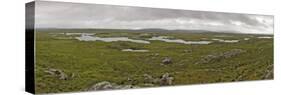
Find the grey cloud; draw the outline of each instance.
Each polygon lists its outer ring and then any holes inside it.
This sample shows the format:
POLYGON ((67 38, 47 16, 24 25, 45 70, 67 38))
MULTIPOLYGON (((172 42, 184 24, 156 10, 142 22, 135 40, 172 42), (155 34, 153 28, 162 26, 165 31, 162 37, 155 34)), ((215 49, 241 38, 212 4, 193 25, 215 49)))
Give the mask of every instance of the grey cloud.
POLYGON ((208 12, 200 11, 180 10, 168 9, 146 8, 140 7, 118 6, 110 5, 90 4, 68 3, 57 2, 37 1, 36 4, 36 27, 39 28, 53 27, 58 28, 123 28, 127 29, 148 28, 154 28, 177 29, 201 29, 217 31, 238 31, 246 33, 252 33, 273 34, 273 16, 260 15, 240 14, 228 13, 208 12))

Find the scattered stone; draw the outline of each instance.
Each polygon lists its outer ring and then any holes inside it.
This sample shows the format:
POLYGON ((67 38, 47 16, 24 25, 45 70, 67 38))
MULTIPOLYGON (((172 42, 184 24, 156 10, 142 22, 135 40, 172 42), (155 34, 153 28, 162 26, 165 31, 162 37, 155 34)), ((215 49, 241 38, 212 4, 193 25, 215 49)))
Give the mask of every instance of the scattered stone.
POLYGON ((126 83, 127 81, 127 84, 133 85, 137 83, 137 81, 136 80, 129 77, 128 76, 126 83))
POLYGON ((73 74, 72 72, 71 77, 72 78, 76 77, 74 72, 73 74))
POLYGON ((131 85, 120 85, 112 87, 115 89, 126 89, 135 88, 139 88, 139 87, 131 85))
POLYGON ((238 55, 247 51, 240 49, 234 49, 223 53, 221 56, 223 56, 225 58, 230 58, 238 55))
POLYGON ((106 90, 121 89, 125 89, 136 88, 140 88, 138 86, 128 85, 116 85, 115 83, 111 83, 107 81, 102 81, 104 82, 100 82, 85 90, 89 91, 102 90, 106 90))
POLYGON ((163 74, 160 80, 160 85, 172 85, 174 78, 170 76, 170 74, 169 73, 165 73, 164 76, 163 74))
POLYGON ((266 70, 266 73, 263 77, 263 79, 268 79, 273 78, 273 70, 266 70))
POLYGON ((67 80, 68 78, 68 77, 62 70, 56 69, 47 69, 49 70, 45 70, 45 72, 53 76, 55 76, 62 80, 67 80))
POLYGON ((239 75, 234 81, 242 81, 243 79, 243 75, 239 75))
POLYGON ((145 74, 143 75, 144 79, 144 82, 147 83, 153 83, 154 79, 151 75, 145 74))
POLYGON ((272 65, 268 65, 267 68, 266 73, 263 77, 263 79, 272 79, 274 76, 273 65, 271 64, 272 65))
POLYGON ((216 54, 212 54, 205 56, 198 62, 195 64, 209 63, 215 61, 219 61, 223 59, 234 57, 242 53, 247 52, 245 50, 239 49, 235 49, 225 52, 216 54))
POLYGON ((56 75, 55 71, 56 73, 56 69, 47 69, 49 70, 45 70, 44 72, 50 74, 50 75, 55 76, 56 75))
POLYGON ((103 82, 98 83, 94 85, 88 89, 87 88, 88 91, 95 90, 106 90, 113 89, 113 87, 111 83, 107 81, 103 81, 103 82))
MULTIPOLYGON (((172 77, 171 76, 169 73, 167 73, 163 74, 160 78, 154 78, 150 75, 146 74, 143 75, 145 82, 144 80, 144 84, 142 84, 142 86, 147 87, 153 87, 156 85, 154 84, 161 85, 172 85, 173 83, 174 78, 172 77)), ((107 81, 104 81, 97 83, 89 88, 85 90, 87 91, 104 90, 122 89, 128 89, 135 88, 139 88, 138 86, 132 85, 118 85, 114 83, 111 83, 107 81)), ((129 81, 132 79, 128 78, 128 82, 129 81)))
POLYGON ((212 61, 213 60, 219 60, 219 56, 213 55, 208 55, 204 57, 198 62, 197 63, 197 64, 201 63, 199 64, 204 63, 202 64, 207 63, 208 63, 212 61))
POLYGON ((173 83, 174 78, 170 76, 172 75, 168 74, 170 73, 166 73, 161 76, 157 78, 153 78, 153 77, 147 74, 144 74, 144 84, 145 82, 144 86, 149 87, 151 87, 155 85, 153 84, 166 85, 172 85, 173 83))
POLYGON ((127 79, 127 81, 133 81, 133 78, 132 80, 129 76, 127 79))
POLYGON ((162 62, 164 64, 172 64, 172 59, 168 57, 165 57, 164 61, 163 59, 162 62))
POLYGON ((59 79, 63 80, 67 80, 68 78, 66 74, 62 72, 61 73, 59 76, 60 76, 59 79))
POLYGON ((188 50, 184 50, 184 53, 192 53, 192 50, 190 49, 188 50))

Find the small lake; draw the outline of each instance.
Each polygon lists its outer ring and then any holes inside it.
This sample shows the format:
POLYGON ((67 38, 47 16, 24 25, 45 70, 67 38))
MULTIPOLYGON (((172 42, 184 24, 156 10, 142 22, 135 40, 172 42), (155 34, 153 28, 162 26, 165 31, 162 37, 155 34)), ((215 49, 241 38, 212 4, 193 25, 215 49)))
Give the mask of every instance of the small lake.
POLYGON ((224 35, 217 35, 214 37, 222 37, 220 38, 228 37, 232 37, 234 36, 224 35))
POLYGON ((240 41, 238 40, 229 40, 217 39, 212 39, 212 40, 221 42, 230 43, 236 43, 240 41))
POLYGON ((244 40, 249 40, 251 38, 244 38, 244 40))
POLYGON ((121 51, 128 52, 148 52, 150 50, 138 50, 128 49, 124 49, 121 51))
POLYGON ((148 40, 155 40, 167 42, 171 43, 175 43, 190 44, 209 44, 213 42, 211 41, 187 41, 179 39, 168 39, 168 37, 166 36, 161 36, 157 37, 153 37, 148 40))
POLYGON ((66 33, 64 34, 68 36, 73 35, 84 35, 87 36, 85 35, 91 36, 96 34, 94 33, 66 33))
POLYGON ((261 36, 263 37, 258 37, 256 38, 263 39, 270 39, 274 37, 266 36, 261 36))
POLYGON ((148 41, 142 40, 138 40, 130 39, 127 37, 111 37, 105 38, 93 36, 85 34, 83 34, 79 37, 74 37, 80 41, 97 41, 110 42, 121 41, 125 41, 137 43, 150 44, 150 42, 148 41))
MULTIPOLYGON (((92 33, 73 33, 69 34, 65 34, 68 35, 82 35, 78 37, 76 37, 74 38, 80 41, 96 41, 111 42, 122 41, 126 41, 130 42, 146 44, 150 44, 150 42, 145 40, 141 40, 131 39, 127 37, 106 37, 106 38, 94 36, 96 34, 92 33)), ((211 41, 187 41, 180 39, 169 39, 169 37, 167 36, 157 36, 159 37, 154 37, 147 39, 150 40, 156 40, 170 43, 174 43, 189 44, 209 44, 213 42, 211 41)), ((134 50, 124 50, 127 51, 136 51, 134 50)), ((227 40, 226 42, 228 42, 227 40)))

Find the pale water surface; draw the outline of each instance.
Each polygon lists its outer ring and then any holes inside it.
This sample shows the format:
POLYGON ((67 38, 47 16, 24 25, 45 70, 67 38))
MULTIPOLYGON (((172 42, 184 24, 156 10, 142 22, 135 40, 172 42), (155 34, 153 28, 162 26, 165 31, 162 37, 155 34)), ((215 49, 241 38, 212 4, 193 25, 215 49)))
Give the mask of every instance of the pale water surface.
POLYGON ((230 43, 236 43, 240 41, 238 40, 230 40, 218 39, 212 39, 212 40, 221 42, 230 43))
POLYGON ((249 40, 251 38, 244 38, 244 40, 249 40))
POLYGON ((209 44, 213 42, 211 41, 187 41, 180 39, 168 39, 168 37, 166 36, 160 36, 156 37, 153 37, 148 40, 157 40, 166 42, 175 43, 190 44, 209 44))
POLYGON ((128 52, 148 52, 150 50, 138 50, 128 49, 124 49, 121 51, 128 52))
POLYGON ((66 33, 64 34, 68 36, 73 35, 86 35, 91 36, 96 34, 94 33, 66 33))
POLYGON ((265 39, 270 39, 274 37, 266 36, 261 36, 263 37, 258 37, 256 38, 265 39))
POLYGON ((127 37, 111 37, 105 38, 93 36, 83 34, 79 37, 74 37, 80 41, 97 41, 110 42, 121 41, 125 41, 137 43, 149 44, 150 42, 149 41, 139 40, 130 39, 127 37))

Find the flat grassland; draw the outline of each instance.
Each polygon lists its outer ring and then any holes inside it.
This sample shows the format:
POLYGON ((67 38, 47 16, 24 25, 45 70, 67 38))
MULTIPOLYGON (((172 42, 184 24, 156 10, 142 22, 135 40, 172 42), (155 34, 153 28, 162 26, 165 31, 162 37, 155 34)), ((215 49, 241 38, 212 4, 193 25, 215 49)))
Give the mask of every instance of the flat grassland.
POLYGON ((273 38, 257 38, 265 35, 239 34, 218 33, 206 32, 199 33, 185 32, 134 31, 126 30, 105 30, 83 29, 61 30, 51 29, 47 30, 38 30, 36 33, 36 54, 35 83, 36 93, 49 93, 64 92, 83 91, 98 83, 105 81, 119 85, 131 85, 139 87, 158 87, 163 85, 151 82, 149 86, 148 86, 144 75, 148 75, 154 78, 160 78, 163 74, 168 73, 173 79, 172 84, 168 85, 181 85, 239 81, 260 80, 273 79, 273 38), (65 33, 95 33, 95 36, 102 37, 127 37, 133 39, 145 40, 151 42, 150 44, 146 44, 123 41, 108 42, 98 41, 80 41, 74 38, 81 35, 65 35, 65 33), (166 42, 154 40, 146 40, 154 36, 168 36, 172 39, 181 39, 187 41, 213 41, 209 44, 187 44, 166 42), (239 42, 230 43, 217 41, 211 39, 239 40, 239 42), (148 52, 138 52, 122 51, 123 49, 144 50, 148 50, 148 52), (169 58, 169 63, 164 65, 163 61, 165 58, 169 58), (56 73, 62 73, 66 76, 61 79, 62 76, 55 76, 56 73), (53 74, 49 72, 50 69, 60 70, 53 74), (230 52, 237 49, 239 52, 230 52))

